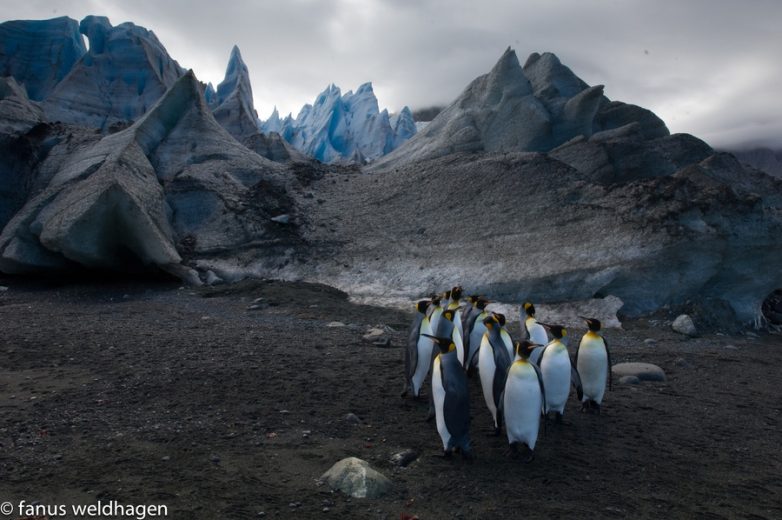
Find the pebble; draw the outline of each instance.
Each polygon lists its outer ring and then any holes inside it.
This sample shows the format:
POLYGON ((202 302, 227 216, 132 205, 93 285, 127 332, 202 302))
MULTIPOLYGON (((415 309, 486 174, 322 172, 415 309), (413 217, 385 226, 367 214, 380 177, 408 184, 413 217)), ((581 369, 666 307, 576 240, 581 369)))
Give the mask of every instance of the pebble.
POLYGON ((674 360, 674 365, 678 367, 685 368, 692 367, 691 363, 684 358, 683 357, 679 357, 674 360))
POLYGON ((612 367, 612 372, 616 377, 631 376, 635 376, 642 381, 665 381, 666 377, 665 372, 658 366, 648 363, 631 362, 627 363, 621 363, 617 364, 612 367))
POLYGON ((418 454, 415 450, 411 449, 407 449, 403 451, 392 455, 390 459, 391 463, 396 465, 400 467, 406 467, 418 458, 418 454))
POLYGON ((220 457, 216 455, 212 455, 210 459, 212 463, 217 464, 219 464, 221 460, 221 458, 220 457))
POLYGON ((644 344, 648 346, 652 346, 656 345, 657 342, 658 341, 652 338, 648 338, 644 340, 644 344))
POLYGON ((326 327, 333 328, 337 328, 346 327, 345 323, 338 321, 333 321, 326 324, 326 327))
POLYGON ((734 345, 730 344, 728 346, 727 344, 724 348, 731 350, 738 350, 738 347, 734 345))
POLYGON ((697 330, 690 316, 686 314, 682 314, 675 319, 672 324, 672 328, 675 332, 691 337, 697 336, 697 330))
POLYGON ((361 423, 361 420, 356 414, 352 413, 347 413, 344 418, 346 422, 353 424, 357 424, 356 425, 361 423))
POLYGON ((8 291, 9 288, 6 286, 0 286, 0 292, 3 292, 8 291))
POLYGON ((284 224, 289 224, 290 222, 290 216, 287 214, 283 214, 271 218, 272 221, 277 223, 284 224))

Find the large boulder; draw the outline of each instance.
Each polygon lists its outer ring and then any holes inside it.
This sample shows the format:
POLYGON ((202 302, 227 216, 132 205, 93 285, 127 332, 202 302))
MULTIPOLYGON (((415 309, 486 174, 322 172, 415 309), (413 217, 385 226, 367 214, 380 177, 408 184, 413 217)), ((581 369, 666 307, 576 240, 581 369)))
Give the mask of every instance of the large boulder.
POLYGON ((385 494, 391 487, 391 481, 386 477, 372 468, 367 461, 352 457, 340 460, 321 476, 320 480, 325 482, 333 489, 341 491, 350 496, 357 498, 378 498, 385 494))

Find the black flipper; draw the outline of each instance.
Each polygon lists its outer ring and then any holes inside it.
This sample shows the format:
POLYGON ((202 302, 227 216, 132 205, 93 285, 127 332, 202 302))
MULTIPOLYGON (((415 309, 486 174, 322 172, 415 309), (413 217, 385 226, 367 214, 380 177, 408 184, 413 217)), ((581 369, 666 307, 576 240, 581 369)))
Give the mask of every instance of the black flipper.
POLYGON ((537 375, 540 388, 542 396, 542 402, 543 410, 546 411, 546 395, 545 390, 542 373, 539 367, 533 364, 530 365, 535 369, 537 375))
POLYGON ((608 379, 609 390, 613 391, 612 390, 612 367, 611 356, 609 348, 606 340, 603 338, 604 343, 606 351, 608 368, 608 375, 609 381, 608 379))
POLYGON ((576 390, 577 396, 579 401, 581 401, 583 397, 583 391, 581 379, 576 367, 571 364, 571 382, 576 390))

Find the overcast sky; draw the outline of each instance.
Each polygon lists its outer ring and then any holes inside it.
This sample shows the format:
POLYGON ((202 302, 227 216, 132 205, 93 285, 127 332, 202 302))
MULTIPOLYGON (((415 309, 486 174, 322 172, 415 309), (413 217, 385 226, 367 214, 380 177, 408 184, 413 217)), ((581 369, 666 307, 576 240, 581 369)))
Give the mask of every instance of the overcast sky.
POLYGON ((267 118, 275 104, 282 114, 296 112, 332 82, 345 90, 354 90, 363 82, 372 81, 381 106, 394 113, 406 104, 414 109, 452 101, 471 80, 490 69, 508 45, 515 49, 522 63, 531 52, 552 51, 589 85, 604 84, 607 97, 649 108, 664 119, 671 131, 693 133, 716 147, 755 144, 782 147, 782 0, 538 0, 534 1, 418 0, 207 0, 22 0, 0 0, 1 20, 40 19, 66 15, 79 20, 88 14, 106 15, 115 26, 128 20, 154 31, 172 57, 184 67, 193 69, 200 80, 217 85, 223 78, 231 48, 237 43, 250 71, 256 107, 262 120, 267 118))

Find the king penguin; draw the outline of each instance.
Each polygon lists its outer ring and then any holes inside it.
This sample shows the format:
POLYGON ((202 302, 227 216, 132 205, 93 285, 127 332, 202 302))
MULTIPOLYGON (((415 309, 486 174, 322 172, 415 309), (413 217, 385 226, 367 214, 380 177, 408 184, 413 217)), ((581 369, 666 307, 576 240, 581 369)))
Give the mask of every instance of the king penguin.
POLYGON ((612 388, 611 363, 610 352, 606 341, 599 333, 602 323, 597 319, 580 317, 587 322, 588 330, 582 338, 575 354, 575 364, 581 379, 583 389, 582 410, 593 409, 599 414, 607 383, 610 390, 612 388))
POLYGON ((432 335, 429 319, 426 316, 426 312, 431 302, 427 300, 421 300, 416 305, 416 313, 410 331, 405 357, 405 386, 402 394, 402 398, 410 391, 414 397, 419 397, 422 386, 431 366, 433 354, 434 342, 423 334, 432 335))
POLYGON ((454 317, 453 322, 458 329, 461 337, 464 338, 463 319, 463 312, 461 299, 463 292, 462 286, 454 286, 450 292, 450 301, 446 309, 454 311, 454 317))
POLYGON ((516 453, 519 445, 525 445, 528 453, 523 462, 530 462, 534 456, 534 450, 539 431, 541 410, 545 408, 545 389, 541 372, 539 368, 528 361, 529 354, 537 346, 526 339, 515 344, 517 358, 509 369, 501 402, 503 416, 508 440, 512 454, 516 453))
POLYGON ((429 318, 431 328, 433 332, 436 331, 440 318, 444 309, 441 303, 441 295, 436 294, 432 294, 431 299, 430 297, 431 303, 427 311, 427 315, 429 318))
POLYGON ((528 338, 533 343, 541 346, 534 348, 529 357, 529 361, 539 366, 540 357, 543 348, 548 342, 548 336, 544 327, 538 323, 535 317, 535 306, 530 302, 525 302, 522 307, 523 313, 521 316, 521 322, 528 338))
POLYGON ((491 314, 486 310, 486 306, 490 303, 488 299, 480 298, 475 302, 475 307, 468 319, 466 323, 464 342, 464 346, 467 353, 467 357, 465 363, 465 369, 469 369, 477 365, 478 358, 477 354, 479 350, 483 336, 487 331, 484 321, 491 314))
POLYGON ((497 314, 493 314, 484 319, 483 323, 487 330, 482 339, 478 357, 478 368, 484 399, 492 415, 494 426, 494 434, 499 436, 502 419, 498 411, 501 393, 504 389, 507 371, 511 364, 511 358, 508 352, 501 334, 501 327, 497 314))
POLYGON ((464 349, 463 340, 459 329, 456 324, 456 311, 452 309, 445 309, 442 313, 438 321, 437 326, 432 328, 433 334, 438 337, 447 337, 452 339, 457 349, 457 356, 460 363, 464 363, 464 349))
POLYGON ((472 458, 472 453, 469 432, 470 415, 469 408, 469 394, 467 377, 456 355, 456 346, 451 338, 429 336, 438 345, 440 352, 434 359, 432 381, 432 393, 434 404, 437 429, 442 441, 444 455, 448 458, 456 448, 461 451, 463 457, 468 459, 472 458))
POLYGON ((561 421, 567 399, 569 395, 571 382, 576 388, 579 401, 582 397, 582 390, 578 373, 572 364, 564 340, 568 332, 563 326, 542 324, 551 333, 554 339, 544 347, 540 357, 540 367, 546 392, 544 413, 547 417, 550 412, 556 412, 557 423, 561 421))

